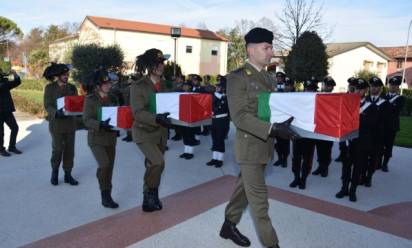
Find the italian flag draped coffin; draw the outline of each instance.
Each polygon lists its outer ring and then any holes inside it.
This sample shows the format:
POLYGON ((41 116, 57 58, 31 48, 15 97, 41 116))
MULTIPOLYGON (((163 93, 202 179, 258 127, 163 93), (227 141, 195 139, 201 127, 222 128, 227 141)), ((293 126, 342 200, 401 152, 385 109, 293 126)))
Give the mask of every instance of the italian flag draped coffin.
POLYGON ((273 123, 283 122, 293 115, 292 128, 303 137, 318 139, 322 140, 341 141, 350 138, 356 137, 359 126, 359 119, 360 97, 358 94, 335 93, 311 93, 263 93, 259 95, 258 104, 258 117, 263 120, 273 123))
POLYGON ((82 115, 83 111, 84 100, 84 96, 65 96, 57 99, 57 109, 59 109, 63 108, 65 115, 82 115))
POLYGON ((187 125, 206 124, 206 122, 211 120, 212 116, 212 94, 184 93, 180 93, 174 92, 172 93, 158 93, 151 95, 150 104, 150 111, 153 113, 163 113, 167 112, 170 113, 169 118, 171 118, 173 124, 180 125, 187 125))
POLYGON ((129 129, 132 127, 133 121, 133 117, 132 113, 131 108, 130 106, 115 106, 111 107, 102 107, 100 110, 99 115, 99 119, 100 121, 104 121, 110 118, 109 124, 116 128, 117 129, 129 129))

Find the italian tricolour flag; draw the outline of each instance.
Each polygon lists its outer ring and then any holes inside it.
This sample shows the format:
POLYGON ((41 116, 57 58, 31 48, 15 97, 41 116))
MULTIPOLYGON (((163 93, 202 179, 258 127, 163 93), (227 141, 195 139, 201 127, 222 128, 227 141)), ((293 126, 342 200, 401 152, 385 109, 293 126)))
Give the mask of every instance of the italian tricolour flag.
POLYGON ((151 95, 150 104, 150 111, 153 113, 163 113, 167 112, 170 113, 169 118, 183 122, 188 123, 192 123, 210 119, 212 116, 212 94, 186 93, 173 92, 171 93, 158 93, 151 95))
POLYGON ((108 119, 110 119, 109 124, 118 129, 129 129, 131 128, 133 123, 133 119, 132 112, 130 106, 112 106, 108 107, 101 107, 100 111, 99 112, 99 117, 98 117, 100 121, 104 121, 108 119))
POLYGON ((359 127, 359 116, 360 96, 357 94, 335 93, 314 93, 304 92, 305 93, 260 93, 259 98, 258 115, 260 119, 273 123, 283 122, 293 115, 292 127, 297 130, 302 131, 301 135, 305 136, 309 133, 312 133, 306 137, 323 139, 328 137, 337 140, 357 131, 359 127))

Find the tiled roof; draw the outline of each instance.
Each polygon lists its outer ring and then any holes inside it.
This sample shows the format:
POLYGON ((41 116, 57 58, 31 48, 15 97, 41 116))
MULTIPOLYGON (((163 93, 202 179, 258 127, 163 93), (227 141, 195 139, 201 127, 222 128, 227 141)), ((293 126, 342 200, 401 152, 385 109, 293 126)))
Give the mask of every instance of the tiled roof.
MULTIPOLYGON (((150 33, 157 34, 170 35, 170 30, 172 26, 168 25, 157 24, 140 22, 124 20, 92 16, 87 16, 86 19, 88 19, 95 25, 101 28, 122 30, 140 32, 150 33)), ((204 39, 224 41, 227 41, 227 39, 220 35, 214 32, 208 30, 196 29, 181 27, 181 36, 184 37, 204 39)))
MULTIPOLYGON (((405 46, 400 46, 396 47, 382 47, 378 48, 380 49, 385 53, 392 58, 396 59, 397 58, 405 58, 405 46)), ((408 50, 408 58, 412 58, 412 47, 409 47, 408 50)))

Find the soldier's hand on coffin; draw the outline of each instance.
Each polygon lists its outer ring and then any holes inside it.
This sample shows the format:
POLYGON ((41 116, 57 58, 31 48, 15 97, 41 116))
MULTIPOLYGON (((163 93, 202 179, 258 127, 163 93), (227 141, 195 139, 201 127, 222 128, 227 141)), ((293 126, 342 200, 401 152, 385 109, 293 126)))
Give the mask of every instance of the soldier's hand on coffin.
POLYGON ((113 128, 113 126, 109 124, 110 120, 110 118, 108 118, 108 119, 104 121, 100 121, 100 126, 99 124, 100 129, 107 131, 111 131, 113 128))
POLYGON ((156 115, 156 123, 157 123, 162 126, 167 128, 171 126, 171 122, 169 118, 168 119, 168 115, 170 115, 170 113, 166 112, 167 113, 157 114, 156 115))
POLYGON ((57 110, 55 114, 55 118, 62 119, 66 118, 67 117, 64 113, 63 108, 62 108, 58 110, 57 110))
POLYGON ((271 137, 279 137, 285 139, 295 139, 299 138, 299 135, 290 128, 290 126, 294 118, 292 117, 289 118, 289 119, 283 122, 279 123, 274 123, 272 126, 272 128, 269 135, 271 137))

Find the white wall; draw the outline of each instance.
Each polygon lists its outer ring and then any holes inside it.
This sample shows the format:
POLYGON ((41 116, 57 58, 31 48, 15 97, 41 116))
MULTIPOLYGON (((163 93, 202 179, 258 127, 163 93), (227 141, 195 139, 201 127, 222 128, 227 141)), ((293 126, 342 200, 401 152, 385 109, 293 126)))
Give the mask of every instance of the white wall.
POLYGON ((378 62, 386 64, 380 73, 378 73, 379 77, 384 81, 386 77, 387 73, 388 61, 371 50, 366 47, 361 47, 356 49, 337 55, 329 59, 329 75, 333 77, 337 85, 334 90, 336 92, 346 92, 347 88, 347 79, 352 76, 358 71, 364 69, 364 60, 371 61, 374 65, 370 68, 370 72, 371 71, 377 72, 377 66, 378 62))

